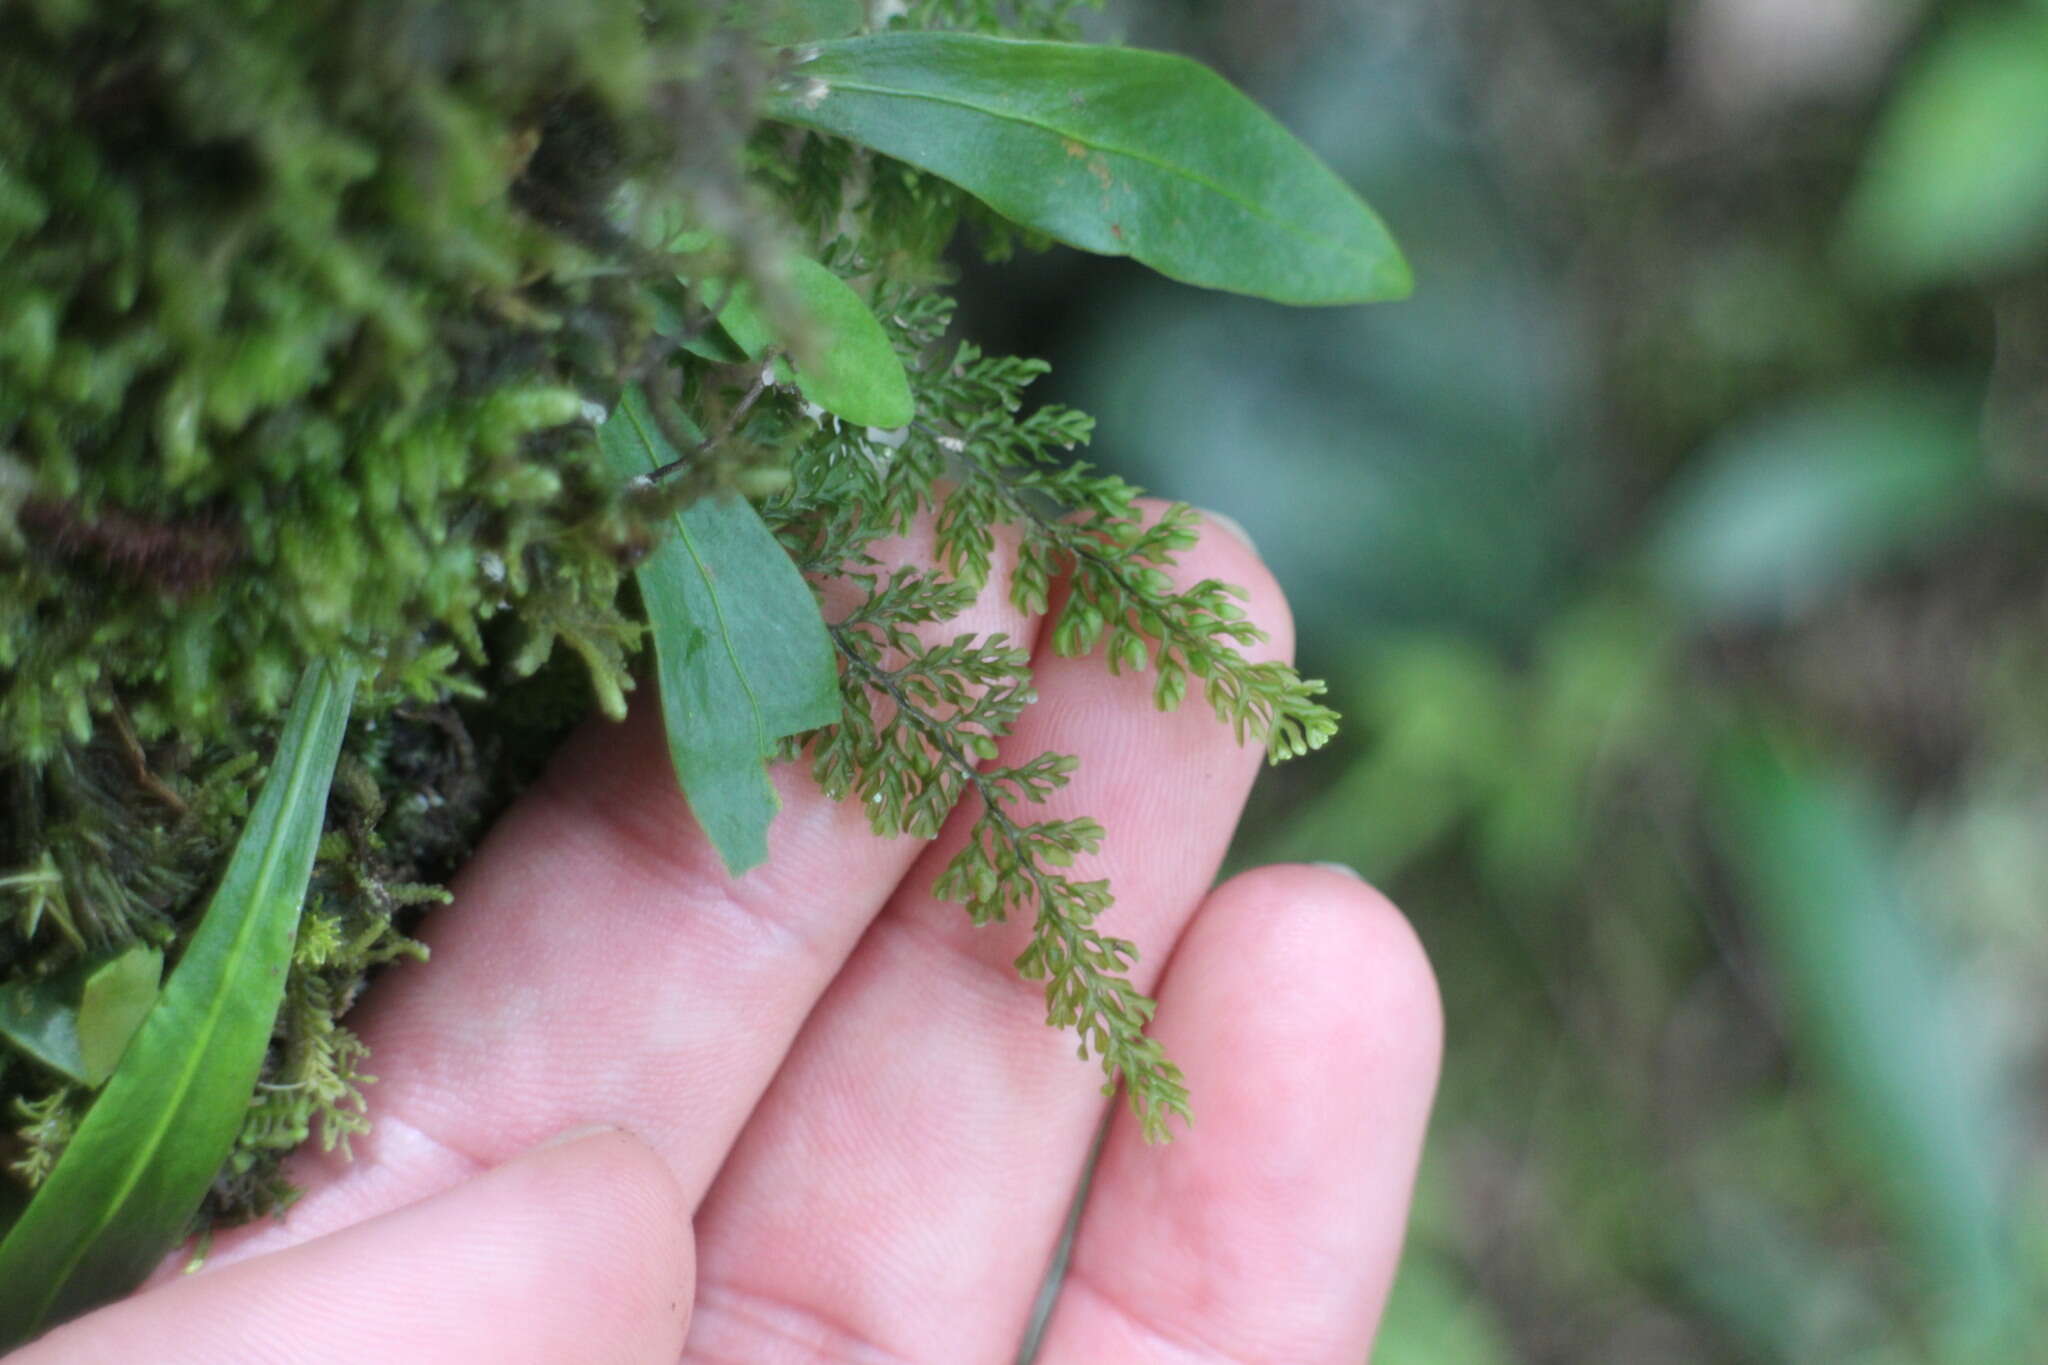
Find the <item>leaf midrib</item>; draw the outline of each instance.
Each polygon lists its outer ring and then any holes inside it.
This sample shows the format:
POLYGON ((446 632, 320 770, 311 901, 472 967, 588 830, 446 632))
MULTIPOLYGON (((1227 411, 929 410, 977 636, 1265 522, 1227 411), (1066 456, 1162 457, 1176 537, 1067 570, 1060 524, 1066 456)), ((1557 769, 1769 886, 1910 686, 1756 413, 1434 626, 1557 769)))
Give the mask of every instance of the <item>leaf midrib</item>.
MULTIPOLYGON (((723 608, 722 598, 712 577, 706 569, 689 530, 680 512, 671 516, 679 538, 706 589, 717 624, 717 633, 732 672, 745 696, 753 717, 757 752, 765 755, 769 746, 765 719, 760 702, 741 663, 723 608)), ((647 456, 650 470, 659 467, 651 437, 639 416, 631 407, 622 404, 621 409, 632 424, 647 456)))

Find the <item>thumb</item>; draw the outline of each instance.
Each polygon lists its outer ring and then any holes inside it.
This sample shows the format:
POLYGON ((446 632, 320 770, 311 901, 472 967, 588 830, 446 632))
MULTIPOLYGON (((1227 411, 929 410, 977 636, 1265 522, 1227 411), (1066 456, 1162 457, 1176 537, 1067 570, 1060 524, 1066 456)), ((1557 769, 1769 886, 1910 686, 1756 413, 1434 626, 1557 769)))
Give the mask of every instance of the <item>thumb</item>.
POLYGON ((149 1360, 174 1365, 232 1359, 256 1365, 304 1365, 381 1360, 437 1365, 591 1362, 595 1365, 672 1364, 680 1355, 693 1294, 694 1252, 688 1203, 655 1151, 621 1130, 582 1131, 540 1146, 449 1191, 311 1241, 151 1289, 56 1329, 9 1358, 9 1365, 94 1365, 149 1360))

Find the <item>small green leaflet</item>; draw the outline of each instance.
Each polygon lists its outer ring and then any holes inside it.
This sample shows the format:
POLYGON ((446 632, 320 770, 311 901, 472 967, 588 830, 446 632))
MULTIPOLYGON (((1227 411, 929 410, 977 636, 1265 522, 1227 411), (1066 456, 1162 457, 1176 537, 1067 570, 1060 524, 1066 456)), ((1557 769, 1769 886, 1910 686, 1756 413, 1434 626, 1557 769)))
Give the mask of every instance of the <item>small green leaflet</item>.
POLYGON ((112 957, 89 961, 45 980, 18 983, 0 990, 0 1038, 27 1056, 87 1087, 98 1088, 112 1073, 126 1047, 157 998, 162 962, 162 952, 139 943, 112 957))
POLYGON ((276 1017, 353 691, 353 671, 316 663, 301 681, 267 776, 224 875, 172 975, 55 1167, 0 1244, 0 1351, 10 1349, 48 1325, 131 1289, 178 1243, 242 1126, 276 1017))
MULTIPOLYGON (((907 373, 882 327, 860 295, 823 264, 798 254, 787 255, 789 291, 808 325, 804 334, 786 338, 770 323, 751 284, 736 281, 717 319, 718 326, 692 335, 676 299, 657 290, 653 297, 655 330, 694 355, 723 365, 759 358, 773 345, 787 345, 795 354, 790 368, 798 390, 812 403, 855 425, 890 429, 908 424, 916 411, 907 373)), ((690 234, 669 240, 666 250, 686 244, 700 250, 711 242, 707 234, 690 234)))
MULTIPOLYGON (((794 254, 788 259, 792 292, 817 333, 809 347, 798 347, 793 372, 799 392, 818 406, 857 426, 894 428, 906 425, 914 415, 914 401, 904 366, 870 309, 855 291, 823 264, 794 254)), ((742 281, 719 316, 719 324, 748 357, 757 358, 781 340, 762 313, 752 288, 742 281)))
POLYGON ((1262 110, 1215 73, 1183 57, 1139 50, 939 32, 895 32, 823 42, 766 101, 766 116, 851 139, 953 181, 1011 220, 1088 251, 1131 257, 1176 280, 1297 304, 1347 304, 1403 297, 1412 285, 1407 264, 1379 218, 1336 175, 1262 110))
MULTIPOLYGON (((778 739, 834 723, 841 708, 834 648, 809 587, 757 512, 744 499, 703 498, 674 516, 674 537, 664 540, 635 570, 655 644, 660 697, 672 760, 691 810, 734 877, 767 858, 766 831, 780 803, 767 771, 767 760, 778 739)), ((600 446, 620 479, 639 478, 677 459, 636 387, 628 390, 600 432, 600 446)))

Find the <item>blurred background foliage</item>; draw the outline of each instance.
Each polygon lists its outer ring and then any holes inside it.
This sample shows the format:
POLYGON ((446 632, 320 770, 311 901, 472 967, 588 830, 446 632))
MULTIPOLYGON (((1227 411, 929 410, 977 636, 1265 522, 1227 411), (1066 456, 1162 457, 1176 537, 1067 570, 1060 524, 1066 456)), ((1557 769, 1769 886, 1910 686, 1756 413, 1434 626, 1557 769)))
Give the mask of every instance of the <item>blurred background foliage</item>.
POLYGON ((1924 6, 1889 0, 1130 0, 1107 21, 1131 41, 1198 53, 1257 95, 1375 201, 1410 250, 1420 287, 1410 304, 1306 314, 1173 288, 1125 265, 1059 251, 968 274, 969 331, 1056 364, 1044 391, 1101 417, 1097 456, 1147 485, 1240 518, 1294 594, 1306 671, 1328 677, 1349 729, 1336 752, 1269 777, 1236 857, 1346 860, 1388 890, 1415 920, 1440 972, 1450 1020, 1446 1072, 1409 1250, 1376 1359, 1384 1365, 1514 1362, 2006 1362, 2048 1360, 2048 1201, 2041 1099, 2048 1035, 2048 3, 1924 6))

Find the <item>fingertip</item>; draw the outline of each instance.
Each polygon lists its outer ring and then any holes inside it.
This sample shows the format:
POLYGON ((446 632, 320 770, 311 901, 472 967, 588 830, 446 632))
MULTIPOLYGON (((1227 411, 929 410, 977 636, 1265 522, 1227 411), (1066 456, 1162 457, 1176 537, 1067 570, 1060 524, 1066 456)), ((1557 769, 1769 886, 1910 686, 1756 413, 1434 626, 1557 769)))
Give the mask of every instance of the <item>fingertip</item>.
POLYGON ((1385 895, 1353 869, 1336 863, 1272 864, 1239 873, 1217 887, 1204 907, 1203 917, 1232 916, 1268 922, 1262 932, 1280 968, 1302 980, 1317 982, 1348 1015, 1406 1052, 1425 1099, 1432 1095, 1441 1060, 1445 1025, 1441 992, 1426 949, 1410 920, 1385 895))
POLYGON ((1257 554, 1256 542, 1244 525, 1234 517, 1224 513, 1208 509, 1197 508, 1196 510, 1206 524, 1228 533, 1250 550, 1257 554))
POLYGON ((583 1260, 608 1274, 622 1269, 641 1284, 626 1286, 668 1294, 675 1283, 686 1283, 693 1272, 693 1246, 689 1231, 693 1212, 690 1200, 668 1163, 653 1146, 629 1131, 606 1124, 569 1130, 542 1143, 482 1179, 519 1180, 525 1187, 510 1198, 562 1210, 566 1219, 573 1219, 577 1238, 588 1238, 588 1247, 564 1247, 569 1253, 591 1252, 583 1260), (631 1256, 620 1256, 621 1248, 631 1248, 631 1256))
POLYGON ((497 1195, 505 1203, 554 1211, 549 1293, 565 1303, 596 1306, 616 1320, 642 1324, 627 1359, 671 1360, 679 1355, 687 1325, 695 1268, 691 1202, 668 1163, 649 1143, 621 1128, 596 1126, 562 1133, 485 1176, 515 1186, 497 1195))
POLYGON ((1046 1361, 1184 1359, 1190 1343, 1219 1358, 1333 1362, 1361 1359, 1368 1348, 1397 1263, 1441 1052, 1442 1014, 1435 979, 1416 933, 1385 897, 1345 869, 1284 864, 1240 874, 1212 891, 1167 968, 1154 1033, 1186 1071, 1195 1124, 1163 1151, 1143 1146, 1127 1116, 1119 1119, 1098 1169, 1062 1298, 1049 1327, 1046 1361))
POLYGON ((1276 1174, 1325 1168, 1341 1132, 1358 1144, 1352 1155, 1381 1166, 1383 1193, 1403 1198, 1438 1081, 1443 1035, 1442 1003, 1426 953, 1407 918, 1378 890, 1341 870, 1299 864, 1264 867, 1237 875, 1212 891, 1167 972, 1158 1033, 1188 1071, 1198 1126, 1220 1129, 1264 1150, 1276 1174), (1226 1035, 1208 1021, 1233 1020, 1226 1035))

